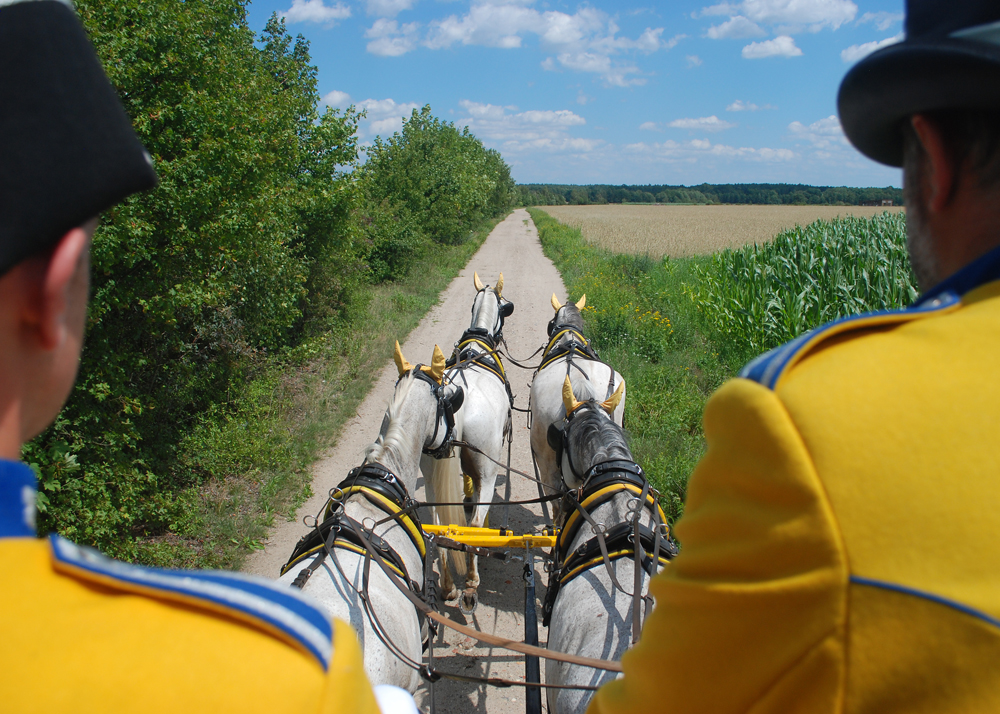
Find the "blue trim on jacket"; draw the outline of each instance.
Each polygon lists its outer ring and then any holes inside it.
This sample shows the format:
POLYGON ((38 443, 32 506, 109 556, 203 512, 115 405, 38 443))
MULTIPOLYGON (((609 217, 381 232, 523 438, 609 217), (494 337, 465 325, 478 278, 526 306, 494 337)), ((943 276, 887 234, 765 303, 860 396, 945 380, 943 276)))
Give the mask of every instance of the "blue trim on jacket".
POLYGON ((863 327, 864 323, 874 318, 896 315, 901 316, 932 312, 953 306, 961 299, 953 292, 938 293, 936 298, 926 302, 922 300, 913 306, 901 310, 872 312, 843 318, 827 323, 759 356, 747 364, 737 376, 755 381, 773 390, 784 370, 796 355, 808 344, 813 343, 814 339, 836 328, 839 333, 842 326, 857 322, 859 327, 863 327))
POLYGON ((849 577, 850 583, 887 590, 924 599, 956 610, 980 620, 996 628, 1000 628, 1000 621, 990 615, 962 603, 935 594, 894 583, 853 575, 849 577))
POLYGON ((21 537, 35 537, 35 501, 37 490, 36 478, 33 469, 20 462, 0 459, 0 538, 21 537))
POLYGON ((165 599, 182 601, 190 605, 192 599, 199 600, 247 615, 293 638, 317 659, 325 670, 329 667, 333 644, 332 624, 329 617, 298 591, 273 581, 231 572, 173 570, 135 566, 111 559, 93 549, 79 546, 57 535, 51 535, 50 540, 55 561, 72 567, 86 579, 88 573, 103 580, 109 578, 121 582, 124 590, 131 590, 130 586, 162 592, 165 599))
POLYGON ((1000 279, 1000 246, 977 259, 929 290, 914 303, 913 307, 920 306, 947 292, 952 292, 960 296, 987 283, 1000 279))

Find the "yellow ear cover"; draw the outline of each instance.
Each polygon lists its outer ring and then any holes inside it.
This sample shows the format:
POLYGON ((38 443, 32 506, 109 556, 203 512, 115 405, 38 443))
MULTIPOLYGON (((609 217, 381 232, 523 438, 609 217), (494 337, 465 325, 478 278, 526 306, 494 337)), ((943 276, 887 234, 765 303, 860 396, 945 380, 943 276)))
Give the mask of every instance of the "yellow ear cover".
POLYGON ((605 401, 601 405, 604 410, 610 415, 616 408, 621 401, 625 384, 623 379, 619 384, 614 393, 605 401))
POLYGON ((395 343, 394 360, 398 370, 399 376, 401 376, 413 368, 411 364, 406 360, 402 353, 398 340, 395 343))
POLYGON ((586 295, 584 294, 581 298, 576 304, 576 306, 579 310, 583 310, 586 304, 586 295))
POLYGON ((562 393, 564 403, 566 410, 566 415, 568 416, 580 406, 581 402, 577 401, 573 392, 572 385, 569 376, 567 375, 564 382, 562 393))
POLYGON ((435 345, 432 357, 430 368, 424 368, 432 377, 436 382, 441 383, 444 375, 446 359, 443 352, 438 345, 435 345))
POLYGON ((498 297, 502 297, 502 290, 504 281, 502 271, 499 275, 498 281, 494 289, 495 292, 498 297))
POLYGON ((557 311, 563 306, 558 300, 555 293, 553 293, 551 299, 551 304, 554 310, 557 311))
POLYGON ((483 290, 484 286, 479 277, 477 272, 474 271, 474 285, 477 292, 483 290))

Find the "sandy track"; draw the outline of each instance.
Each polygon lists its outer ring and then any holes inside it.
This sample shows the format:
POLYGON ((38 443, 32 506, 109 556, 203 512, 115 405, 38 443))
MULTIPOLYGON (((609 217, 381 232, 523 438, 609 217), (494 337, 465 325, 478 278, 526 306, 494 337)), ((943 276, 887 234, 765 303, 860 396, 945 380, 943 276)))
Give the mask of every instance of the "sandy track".
MULTIPOLYGON (((559 273, 542 252, 535 228, 525 210, 517 210, 496 227, 466 267, 442 294, 439 302, 408 337, 402 349, 410 362, 428 361, 435 342, 447 353, 470 323, 470 308, 474 295, 472 272, 477 270, 484 282, 495 284, 498 272, 504 272, 504 296, 515 303, 515 313, 506 321, 505 334, 512 355, 523 360, 545 340, 545 328, 553 313, 548 301, 553 291, 565 302, 566 293, 559 273)), ((274 579, 305 530, 301 517, 318 512, 329 492, 363 457, 364 448, 377 436, 384 410, 392 394, 397 374, 390 355, 386 355, 385 367, 354 418, 346 424, 334 448, 313 467, 313 497, 301 507, 294 522, 281 522, 270 535, 264 550, 255 553, 245 565, 245 571, 274 579)), ((521 641, 524 637, 524 593, 521 563, 480 559, 480 603, 476 611, 467 617, 457 609, 445 608, 447 615, 482 631, 521 641)), ((516 653, 482 647, 458 633, 442 628, 434 650, 437 668, 469 675, 524 679, 524 657, 516 653)), ((437 714, 463 713, 518 714, 525 709, 524 688, 496 688, 443 680, 433 685, 437 714)), ((515 412, 512 467, 531 474, 529 435, 524 414, 515 412)), ((509 525, 516 532, 529 532, 545 521, 540 505, 510 506, 509 525)), ((527 408, 530 373, 508 364, 508 373, 518 408, 527 408)), ((535 484, 514 475, 512 483, 512 500, 532 499, 538 495, 535 484)), ((536 559, 536 591, 539 621, 546 577, 536 559)), ((425 685, 416 694, 422 711, 430 711, 430 689, 425 685)), ((503 519, 503 506, 497 505, 491 511, 490 522, 497 528, 503 519)), ((503 474, 497 482, 497 502, 503 498, 503 474)), ((539 624, 539 640, 544 647, 547 637, 546 630, 539 624)), ((422 480, 416 498, 423 499, 422 480)))

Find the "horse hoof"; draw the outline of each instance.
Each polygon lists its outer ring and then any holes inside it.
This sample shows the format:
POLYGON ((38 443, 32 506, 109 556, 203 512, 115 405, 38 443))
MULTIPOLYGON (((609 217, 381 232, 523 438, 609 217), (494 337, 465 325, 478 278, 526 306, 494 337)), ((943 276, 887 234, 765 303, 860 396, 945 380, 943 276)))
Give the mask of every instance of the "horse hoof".
POLYGON ((463 593, 460 605, 461 611, 465 614, 472 614, 476 609, 478 605, 478 592, 473 589, 468 589, 463 593))
POLYGON ((458 601, 460 597, 460 593, 457 587, 453 587, 444 597, 444 599, 448 604, 452 604, 458 601))

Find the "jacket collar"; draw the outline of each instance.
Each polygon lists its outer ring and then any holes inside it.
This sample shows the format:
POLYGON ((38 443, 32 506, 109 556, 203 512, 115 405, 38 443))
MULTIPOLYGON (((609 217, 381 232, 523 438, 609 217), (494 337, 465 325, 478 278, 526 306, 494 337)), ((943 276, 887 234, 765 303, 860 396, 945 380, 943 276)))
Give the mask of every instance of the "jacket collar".
POLYGON ((1000 246, 970 263, 948 278, 939 283, 924 294, 914 303, 914 307, 920 306, 940 296, 946 292, 953 292, 960 296, 984 284, 1000 279, 1000 246))
POLYGON ((21 537, 35 537, 35 519, 36 479, 33 470, 23 463, 0 459, 0 538, 21 537))

